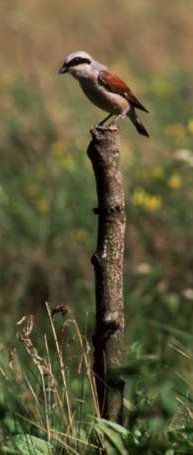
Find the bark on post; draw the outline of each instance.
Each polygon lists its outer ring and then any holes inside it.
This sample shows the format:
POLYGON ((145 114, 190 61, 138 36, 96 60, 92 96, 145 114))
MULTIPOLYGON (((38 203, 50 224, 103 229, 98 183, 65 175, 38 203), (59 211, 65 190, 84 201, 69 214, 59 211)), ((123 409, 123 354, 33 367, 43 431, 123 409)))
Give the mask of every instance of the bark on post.
POLYGON ((91 161, 96 179, 96 183, 98 200, 98 208, 93 210, 99 216, 97 248, 91 260, 94 267, 96 288, 96 322, 95 333, 93 338, 94 352, 94 366, 93 366, 96 382, 101 417, 121 423, 122 421, 124 381, 119 376, 117 372, 118 368, 122 365, 123 359, 124 318, 123 299, 123 262, 125 227, 126 221, 124 195, 121 171, 119 165, 119 132, 117 127, 107 127, 109 128, 99 127, 91 131, 92 139, 88 148, 88 155, 91 161))

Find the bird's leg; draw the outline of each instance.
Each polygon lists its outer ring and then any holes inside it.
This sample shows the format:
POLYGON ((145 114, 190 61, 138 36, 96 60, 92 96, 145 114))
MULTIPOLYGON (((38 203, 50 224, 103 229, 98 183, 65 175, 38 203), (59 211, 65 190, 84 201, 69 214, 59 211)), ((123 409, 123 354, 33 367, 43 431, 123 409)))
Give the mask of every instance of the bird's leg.
POLYGON ((102 121, 97 124, 97 126, 101 126, 114 115, 112 114, 108 114, 102 121))
POLYGON ((120 118, 123 118, 128 115, 129 111, 131 110, 131 106, 129 105, 123 112, 120 116, 122 117, 120 118))
POLYGON ((124 118, 126 117, 131 109, 131 108, 130 104, 121 114, 117 115, 117 116, 114 120, 115 125, 119 120, 119 119, 124 118))

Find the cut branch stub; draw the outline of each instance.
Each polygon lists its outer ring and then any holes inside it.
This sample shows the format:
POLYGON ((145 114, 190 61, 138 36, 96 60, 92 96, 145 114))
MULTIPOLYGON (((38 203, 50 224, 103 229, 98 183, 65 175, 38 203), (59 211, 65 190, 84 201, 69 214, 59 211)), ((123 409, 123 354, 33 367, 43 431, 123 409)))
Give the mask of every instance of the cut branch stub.
POLYGON ((94 371, 95 375, 100 409, 102 417, 121 422, 122 416, 123 394, 124 382, 117 375, 118 367, 122 366, 123 358, 124 316, 123 305, 123 262, 125 227, 125 207, 122 177, 119 165, 119 132, 117 127, 98 127, 92 131, 92 140, 89 145, 88 154, 92 164, 96 180, 98 203, 98 208, 94 211, 99 215, 97 249, 91 259, 95 272, 96 294, 96 321, 95 334, 93 338, 94 350, 94 371))

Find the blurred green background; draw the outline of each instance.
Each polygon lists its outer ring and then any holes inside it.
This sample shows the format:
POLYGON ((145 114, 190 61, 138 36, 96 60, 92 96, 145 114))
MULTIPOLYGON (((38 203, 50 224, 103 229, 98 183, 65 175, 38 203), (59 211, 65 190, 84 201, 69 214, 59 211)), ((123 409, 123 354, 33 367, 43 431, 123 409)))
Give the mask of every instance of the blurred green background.
MULTIPOLYGON (((81 326, 85 318, 85 312, 89 313, 88 333, 92 334, 94 329, 94 277, 90 259, 96 246, 97 220, 91 211, 96 205, 95 181, 86 152, 90 138, 89 130, 104 114, 89 103, 82 94, 76 82, 69 77, 59 77, 56 72, 67 54, 75 50, 85 50, 123 77, 143 103, 149 108, 150 114, 142 116, 151 136, 149 140, 139 136, 128 121, 120 122, 121 138, 121 167, 123 172, 126 197, 127 219, 124 284, 127 347, 126 355, 136 357, 143 353, 158 354, 169 360, 169 373, 182 360, 170 346, 192 346, 193 268, 193 81, 192 75, 193 5, 192 0, 174 0, 170 1, 138 0, 131 2, 124 0, 87 0, 64 2, 57 0, 1 0, 0 112, 0 158, 0 299, 1 315, 0 326, 3 343, 12 336, 16 320, 26 313, 42 314, 46 300, 55 305, 59 303, 67 304, 81 326)), ((192 374, 185 362, 182 373, 192 374)))

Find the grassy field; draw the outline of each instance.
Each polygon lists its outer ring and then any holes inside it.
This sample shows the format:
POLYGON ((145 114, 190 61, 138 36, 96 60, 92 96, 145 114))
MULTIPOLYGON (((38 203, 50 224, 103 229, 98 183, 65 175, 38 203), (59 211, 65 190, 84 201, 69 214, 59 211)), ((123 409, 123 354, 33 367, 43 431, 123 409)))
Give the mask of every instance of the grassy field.
POLYGON ((0 370, 2 378, 0 393, 0 454, 26 455, 95 453, 93 427, 97 427, 99 432, 110 432, 108 451, 109 455, 132 453, 176 455, 193 453, 192 394, 193 321, 192 316, 193 292, 193 111, 192 49, 193 31, 193 1, 120 0, 67 2, 45 0, 1 0, 2 25, 0 31, 1 48, 0 67, 0 157, 0 309, 0 370), (94 328, 94 278, 89 259, 95 248, 97 231, 92 209, 96 203, 95 182, 86 152, 90 138, 89 129, 104 115, 84 98, 76 82, 68 77, 59 77, 57 71, 67 53, 83 48, 123 77, 151 112, 143 118, 151 137, 147 140, 137 135, 129 122, 121 122, 121 166, 123 171, 127 214, 124 287, 126 326, 126 349, 123 373, 126 383, 124 431, 97 419, 97 403, 89 367, 92 363, 91 340, 94 328), (54 319, 59 338, 64 333, 64 346, 58 352, 51 319, 45 308, 46 300, 53 306, 64 304, 68 311, 67 316, 54 319), (21 328, 15 324, 21 317, 35 313, 35 324, 28 317, 21 328), (114 437, 120 452, 113 450, 114 437), (65 375, 60 361, 65 358, 65 375))

